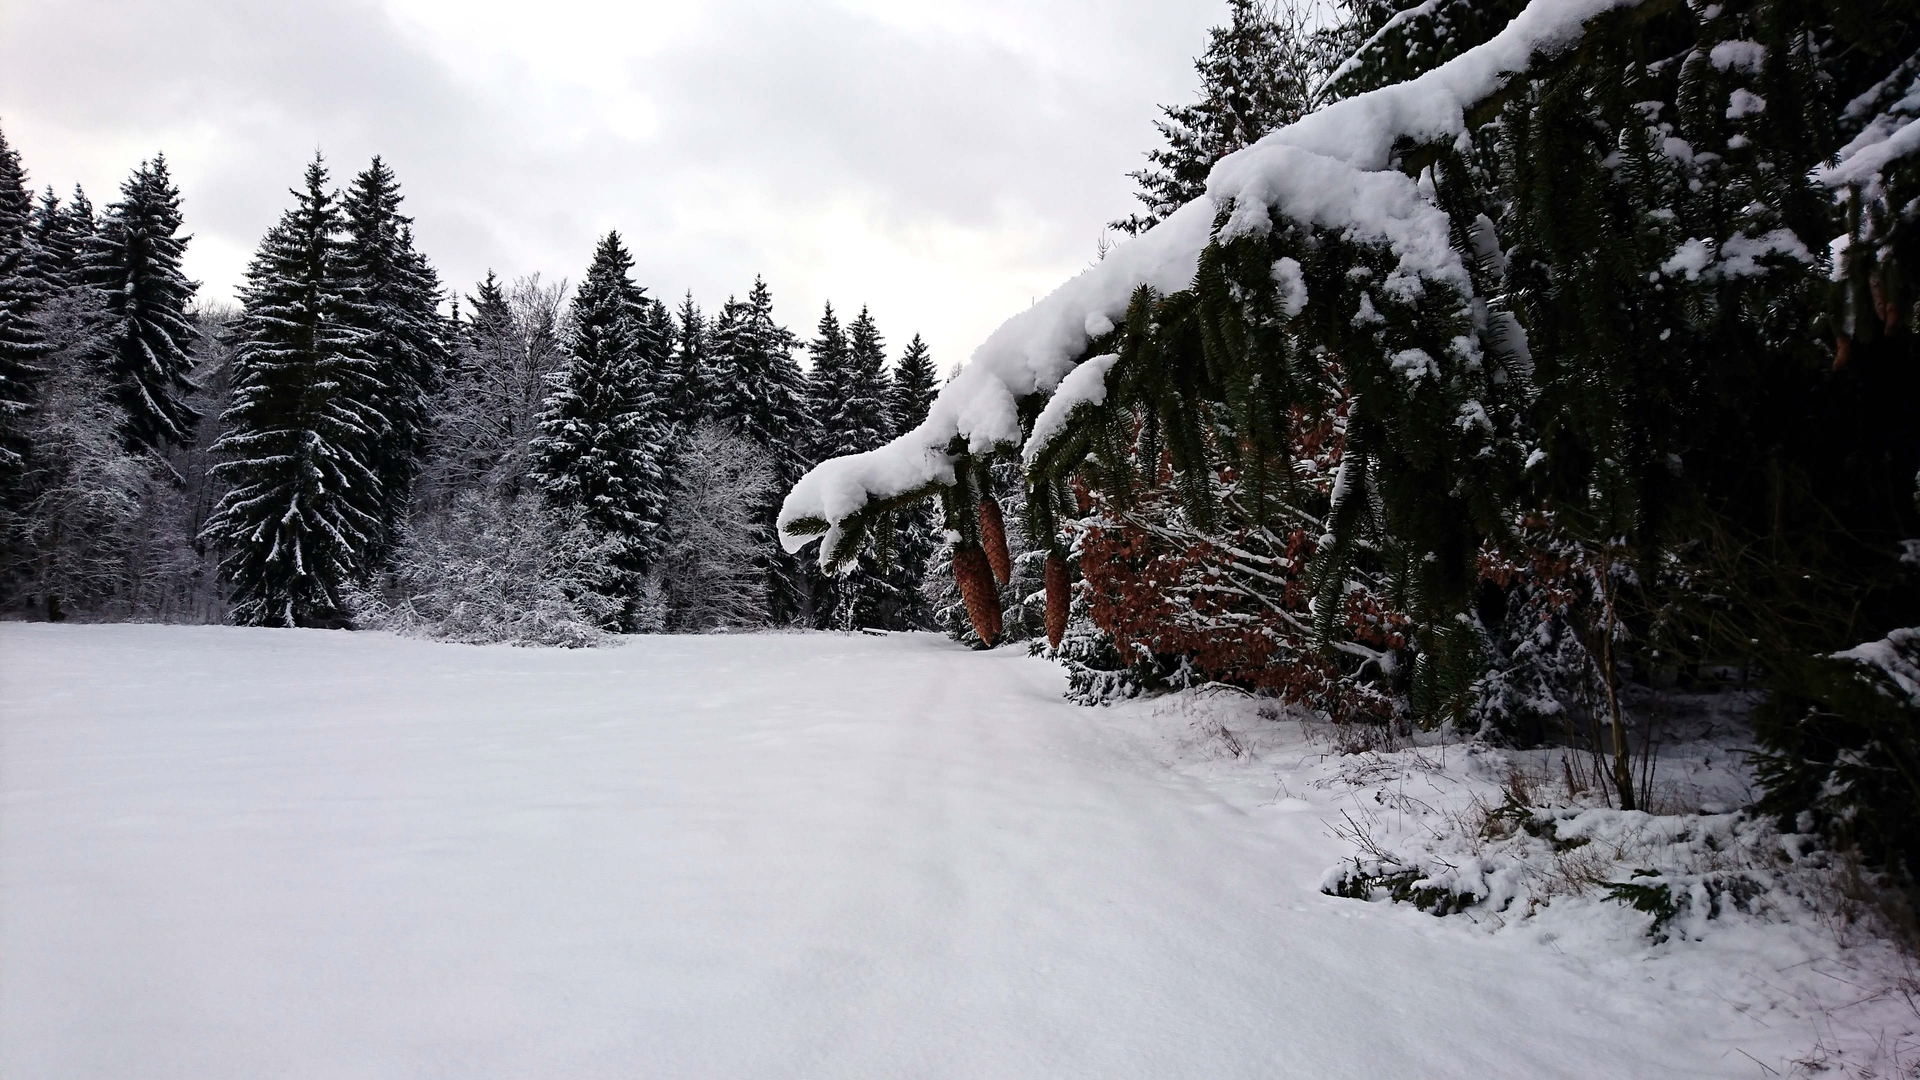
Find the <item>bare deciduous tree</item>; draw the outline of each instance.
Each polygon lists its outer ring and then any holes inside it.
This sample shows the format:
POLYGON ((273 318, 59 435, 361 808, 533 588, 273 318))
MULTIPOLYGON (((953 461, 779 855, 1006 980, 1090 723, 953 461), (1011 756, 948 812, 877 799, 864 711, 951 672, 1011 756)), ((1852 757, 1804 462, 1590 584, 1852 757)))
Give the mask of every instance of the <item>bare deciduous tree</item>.
POLYGON ((668 625, 674 629, 699 631, 764 624, 768 616, 764 562, 768 555, 768 537, 754 519, 756 508, 764 503, 776 480, 771 462, 755 443, 715 424, 702 424, 692 432, 681 451, 677 489, 666 524, 669 540, 659 571, 668 606, 668 625))

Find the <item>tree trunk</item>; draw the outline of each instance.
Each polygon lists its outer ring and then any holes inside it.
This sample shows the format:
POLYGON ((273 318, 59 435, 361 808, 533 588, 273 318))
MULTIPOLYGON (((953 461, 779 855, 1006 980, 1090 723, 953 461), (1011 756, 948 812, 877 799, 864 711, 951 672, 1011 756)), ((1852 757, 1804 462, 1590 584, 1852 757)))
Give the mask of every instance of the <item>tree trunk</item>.
POLYGON ((1612 740, 1614 781, 1622 810, 1638 810, 1631 765, 1631 752, 1616 684, 1617 674, 1613 651, 1613 641, 1616 624, 1610 572, 1612 559, 1610 554, 1602 558, 1600 581, 1604 617, 1601 645, 1602 675, 1612 729, 1612 740))

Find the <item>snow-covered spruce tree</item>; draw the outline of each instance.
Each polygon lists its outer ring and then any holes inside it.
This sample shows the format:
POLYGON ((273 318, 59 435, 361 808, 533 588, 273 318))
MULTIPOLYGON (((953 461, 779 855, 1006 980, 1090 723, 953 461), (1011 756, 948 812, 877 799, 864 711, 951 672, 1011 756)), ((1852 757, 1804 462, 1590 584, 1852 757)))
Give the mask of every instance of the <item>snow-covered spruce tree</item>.
POLYGON ((809 364, 805 379, 805 405, 810 420, 808 433, 811 439, 806 453, 811 462, 858 451, 839 449, 839 439, 829 431, 826 421, 833 416, 849 381, 849 345, 845 331, 829 300, 825 305, 813 339, 806 346, 809 364))
MULTIPOLYGON (((805 346, 809 362, 803 383, 804 428, 801 433, 804 440, 802 467, 854 450, 841 448, 841 441, 829 426, 849 385, 851 357, 847 335, 831 302, 827 301, 813 337, 805 346)), ((834 577, 816 572, 801 564, 792 569, 794 587, 805 589, 805 602, 800 606, 808 626, 823 629, 834 625, 838 585, 834 577)))
POLYGON ((33 199, 27 183, 27 175, 19 152, 6 140, 4 131, 0 131, 0 251, 14 251, 24 244, 33 215, 33 199))
POLYGON ((31 243, 31 200, 20 156, 0 131, 0 529, 0 589, 11 597, 22 585, 36 561, 27 510, 32 497, 28 474, 37 419, 34 413, 57 341, 50 340, 43 321, 36 317, 46 295, 32 271, 36 251, 31 243))
MULTIPOLYGON (((91 206, 70 207, 62 202, 49 185, 36 202, 28 236, 28 272, 43 295, 53 295, 80 284, 81 257, 87 239, 94 232, 91 206)), ((83 199, 85 195, 76 188, 76 195, 83 199)))
POLYGON ((1309 109, 1330 67, 1324 39, 1312 33, 1321 9, 1289 0, 1229 0, 1228 24, 1211 29, 1207 49, 1193 62, 1201 83, 1201 99, 1192 105, 1160 107, 1163 117, 1154 124, 1167 145, 1148 152, 1148 167, 1128 175, 1140 186, 1135 196, 1147 209, 1111 223, 1111 227, 1133 235, 1152 227, 1183 205, 1205 193, 1208 173, 1219 159, 1258 140, 1268 132, 1298 119, 1309 109))
POLYGON ((660 400, 662 409, 669 421, 677 424, 681 421, 671 410, 676 381, 675 358, 678 348, 678 327, 673 311, 657 298, 647 297, 644 302, 641 338, 642 350, 647 362, 649 380, 660 400))
POLYGON ((660 382, 666 398, 668 415, 689 432, 707 418, 708 403, 709 359, 708 326, 701 310, 695 303, 689 290, 674 316, 672 353, 663 365, 660 382))
POLYGON ((31 270, 37 253, 30 243, 30 219, 22 204, 31 204, 19 155, 0 132, 0 513, 14 508, 28 449, 24 426, 33 402, 43 357, 54 347, 33 317, 42 292, 31 270))
POLYGON ((37 202, 29 234, 29 271, 43 300, 85 286, 83 263, 89 244, 98 231, 100 222, 83 188, 76 184, 70 199, 63 204, 49 187, 37 202))
POLYGON ((183 272, 182 261, 189 238, 178 234, 182 226, 179 191, 172 182, 164 156, 158 155, 137 167, 80 251, 79 282, 98 296, 102 321, 96 335, 127 422, 124 436, 130 447, 147 450, 189 444, 200 418, 188 402, 195 390, 190 378, 193 362, 189 352, 194 330, 188 307, 198 287, 183 272))
POLYGON ((623 598, 622 629, 657 630, 643 610, 642 582, 659 557, 664 541, 663 525, 671 495, 669 472, 673 437, 651 379, 652 365, 642 346, 643 318, 649 315, 643 294, 630 278, 632 262, 617 233, 609 232, 601 241, 571 304, 563 334, 567 364, 553 375, 532 451, 534 474, 552 507, 575 511, 609 546, 622 581, 601 583, 597 591, 623 598))
POLYGON ((381 483, 381 528, 371 557, 376 564, 382 560, 411 504, 415 483, 429 447, 429 400, 441 388, 448 362, 445 322, 437 311, 442 297, 437 274, 412 240, 412 219, 399 211, 403 198, 396 175, 377 155, 366 169, 355 176, 339 201, 343 228, 337 274, 350 325, 360 334, 360 349, 370 363, 374 398, 367 403, 383 419, 369 461, 381 483))
MULTIPOLYGON (((848 361, 845 393, 837 409, 824 420, 822 428, 833 433, 847 449, 834 453, 862 452, 876 448, 891 438, 890 389, 885 343, 868 309, 864 307, 848 328, 848 361)), ((919 595, 918 582, 901 573, 897 550, 886 547, 867 555, 852 573, 843 573, 834 583, 833 624, 842 629, 889 626, 889 612, 907 606, 910 597, 919 595)), ((881 530, 882 538, 896 530, 881 530)))
POLYGON ((757 278, 745 301, 729 298, 713 325, 710 342, 714 380, 711 390, 711 417, 785 459, 775 463, 782 474, 793 471, 802 451, 796 440, 807 432, 803 394, 804 376, 791 354, 798 343, 793 334, 773 321, 771 294, 763 280, 757 278))
POLYGON ((937 375, 930 350, 919 334, 915 334, 906 347, 893 371, 888 390, 888 439, 897 438, 924 422, 938 387, 937 375))
POLYGON ((814 625, 813 583, 818 574, 772 542, 778 495, 807 469, 810 437, 805 397, 805 377, 792 356, 798 339, 773 319, 771 292, 758 277, 744 302, 730 297, 712 324, 709 340, 711 360, 707 418, 744 437, 768 453, 779 484, 754 520, 766 541, 764 565, 769 579, 769 604, 773 622, 814 625))
MULTIPOLYGON (((882 551, 882 576, 889 587, 880 599, 877 626, 899 630, 932 629, 933 615, 927 585, 938 546, 933 519, 926 505, 904 507, 895 513, 890 548, 882 551)), ((887 395, 888 439, 898 438, 924 421, 937 389, 936 374, 929 349, 919 334, 913 335, 889 378, 887 395)))
POLYGON ((1909 304, 1897 274, 1905 203, 1894 201, 1909 144, 1901 117, 1849 101, 1893 99, 1918 33, 1896 5, 1760 2, 1690 9, 1666 0, 1536 1, 1511 20, 1453 18, 1457 5, 1421 5, 1375 35, 1354 70, 1412 55, 1394 45, 1443 13, 1450 28, 1427 76, 1394 78, 1314 112, 1216 165, 1204 195, 1001 329, 935 403, 929 423, 879 460, 824 464, 794 488, 780 518, 789 545, 824 533, 823 560, 845 562, 884 513, 933 493, 966 506, 980 458, 1019 455, 1033 488, 1074 476, 1104 492, 1125 457, 1164 462, 1189 519, 1205 528, 1218 519, 1221 476, 1231 469, 1252 522, 1283 520, 1296 471, 1285 418, 1349 396, 1343 449, 1309 574, 1316 636, 1332 646, 1354 572, 1378 572, 1394 605, 1415 620, 1401 671, 1412 712, 1424 722, 1467 719, 1486 660, 1482 557, 1517 548, 1519 524, 1537 514, 1598 567, 1576 619, 1597 655, 1619 802, 1633 806, 1620 681, 1639 671, 1730 660, 1781 673, 1789 660, 1892 631, 1920 600, 1896 561, 1901 541, 1919 531, 1911 494, 1920 455, 1909 304), (1708 577, 1755 600, 1730 615, 1700 603, 1708 577), (1833 241, 1844 237, 1838 289, 1829 285, 1833 241))
POLYGON ((11 503, 29 450, 24 429, 25 420, 36 398, 36 387, 43 372, 42 359, 53 348, 33 316, 35 284, 21 271, 24 252, 19 250, 0 256, 0 508, 11 503))
MULTIPOLYGON (((890 435, 887 367, 884 341, 868 310, 864 308, 844 333, 829 303, 809 350, 812 360, 807 386, 813 461, 862 452, 882 444, 890 435)), ((897 605, 903 598, 891 595, 896 591, 881 572, 881 563, 890 552, 864 554, 835 578, 817 582, 815 625, 847 629, 881 625, 883 606, 890 597, 897 605)))
POLYGON ((848 326, 848 354, 842 398, 835 409, 824 418, 823 440, 830 438, 840 443, 831 456, 867 451, 883 444, 890 436, 888 367, 884 340, 868 309, 863 306, 859 314, 848 326))
POLYGON ((337 625, 344 621, 346 589, 369 572, 367 556, 381 534, 383 495, 373 460, 383 420, 376 408, 381 392, 340 279, 342 213, 318 155, 294 195, 297 202, 265 236, 247 271, 240 316, 232 323, 231 403, 222 420, 228 429, 213 450, 220 459, 212 473, 228 487, 202 534, 222 552, 221 573, 230 588, 230 619, 239 624, 285 627, 337 625))

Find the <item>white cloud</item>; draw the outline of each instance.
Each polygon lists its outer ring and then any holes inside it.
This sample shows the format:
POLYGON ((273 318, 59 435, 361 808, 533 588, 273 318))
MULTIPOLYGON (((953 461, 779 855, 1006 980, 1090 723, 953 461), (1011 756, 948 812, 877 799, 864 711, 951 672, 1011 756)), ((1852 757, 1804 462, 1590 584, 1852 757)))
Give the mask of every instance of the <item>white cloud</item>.
POLYGON ((400 173, 422 244, 449 282, 464 289, 487 270, 577 277, 599 232, 616 227, 630 240, 641 281, 669 299, 688 289, 710 310, 764 273, 786 323, 805 334, 827 298, 846 311, 868 304, 895 347, 922 331, 944 366, 962 358, 999 322, 1088 263, 1103 221, 1131 210, 1129 171, 1152 142, 1153 105, 1192 93, 1190 59, 1221 12, 1125 2, 819 3, 556 0, 540 6, 491 0, 329 0, 287 5, 228 0, 150 6, 102 0, 12 0, 0 44, 0 121, 39 184, 83 182, 103 205, 133 162, 162 149, 174 164, 195 235, 188 266, 214 297, 230 296, 256 240, 284 208, 306 158, 323 149, 339 181, 380 152, 400 173))

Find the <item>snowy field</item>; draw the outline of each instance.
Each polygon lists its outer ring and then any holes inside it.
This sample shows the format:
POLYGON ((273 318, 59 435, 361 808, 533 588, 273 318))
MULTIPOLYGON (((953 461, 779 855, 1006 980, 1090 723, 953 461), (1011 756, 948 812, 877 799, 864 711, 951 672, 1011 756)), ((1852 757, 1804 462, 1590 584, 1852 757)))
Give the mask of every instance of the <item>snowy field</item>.
POLYGON ((1754 980, 1792 990, 1794 938, 1732 928, 1716 942, 1650 945, 1618 904, 1589 936, 1490 932, 1482 922, 1321 895, 1323 875, 1352 851, 1327 822, 1352 792, 1312 781, 1328 758, 1291 724, 1267 723, 1238 757, 1210 747, 1192 701, 1085 710, 1063 703, 1058 669, 1013 649, 975 655, 935 636, 778 635, 640 638, 618 648, 573 652, 454 646, 335 631, 0 625, 0 1077, 48 1078, 462 1077, 1754 1077, 1783 1072, 1822 1037, 1821 1015, 1756 989, 1754 980))

